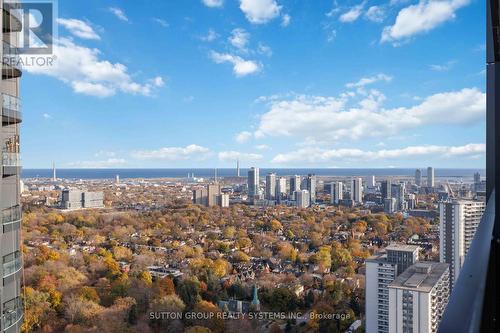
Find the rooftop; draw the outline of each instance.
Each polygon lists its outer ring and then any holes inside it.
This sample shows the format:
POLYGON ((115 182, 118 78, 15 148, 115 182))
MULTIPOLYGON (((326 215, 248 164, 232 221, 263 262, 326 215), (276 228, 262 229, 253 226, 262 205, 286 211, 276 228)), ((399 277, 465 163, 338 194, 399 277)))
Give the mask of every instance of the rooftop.
POLYGON ((390 288, 394 288, 419 291, 422 292, 430 292, 442 276, 449 269, 449 264, 433 262, 418 262, 411 266, 396 278, 389 286, 390 288))
POLYGON ((390 245, 386 247, 386 251, 404 251, 413 252, 419 250, 419 246, 415 245, 399 244, 390 244, 390 245))

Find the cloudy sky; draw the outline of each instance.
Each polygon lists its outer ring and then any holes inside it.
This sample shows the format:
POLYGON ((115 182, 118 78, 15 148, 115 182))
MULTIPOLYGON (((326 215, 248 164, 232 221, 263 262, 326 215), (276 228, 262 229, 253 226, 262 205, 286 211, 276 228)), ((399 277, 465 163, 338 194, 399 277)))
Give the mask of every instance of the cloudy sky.
POLYGON ((60 0, 58 7, 58 36, 55 42, 56 63, 51 67, 25 67, 22 83, 24 118, 22 133, 23 163, 25 168, 48 168, 54 160, 59 167, 232 167, 238 157, 242 166, 283 167, 476 167, 484 167, 485 144, 484 0, 424 0, 344 1, 260 0, 110 1, 96 0, 80 1, 60 0))

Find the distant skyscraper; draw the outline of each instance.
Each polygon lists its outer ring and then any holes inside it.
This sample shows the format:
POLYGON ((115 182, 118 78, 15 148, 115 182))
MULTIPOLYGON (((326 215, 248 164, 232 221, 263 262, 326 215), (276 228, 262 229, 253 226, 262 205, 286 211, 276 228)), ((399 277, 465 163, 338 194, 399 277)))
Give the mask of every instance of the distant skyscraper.
POLYGON ((365 296, 366 312, 366 333, 389 333, 389 292, 388 285, 393 282, 395 278, 418 260, 419 252, 419 247, 411 245, 389 245, 384 252, 375 255, 366 260, 365 296))
POLYGON ((343 183, 339 181, 337 182, 332 182, 331 185, 330 189, 331 193, 331 203, 334 204, 339 204, 340 200, 343 200, 343 183))
POLYGON ((382 200, 393 197, 392 196, 392 192, 391 194, 392 188, 392 183, 390 179, 388 179, 381 182, 381 192, 382 200))
POLYGON ((474 173, 474 183, 480 183, 481 181, 481 176, 479 172, 475 172, 477 173, 474 173))
POLYGON ((352 180, 351 187, 351 199, 352 199, 354 203, 362 203, 363 201, 362 183, 362 179, 360 178, 355 178, 352 180))
POLYGON ((376 183, 375 178, 375 176, 368 176, 367 179, 367 187, 372 188, 374 188, 376 183))
POLYGON ((247 185, 248 183, 248 195, 249 199, 253 199, 257 196, 259 195, 259 168, 256 168, 252 167, 248 172, 247 185))
POLYGON ((306 208, 310 206, 311 204, 309 200, 310 200, 310 195, 309 191, 305 190, 295 191, 296 205, 297 207, 302 208, 306 208))
POLYGON ((310 199, 310 203, 311 205, 315 203, 316 201, 316 175, 312 174, 309 174, 306 179, 306 188, 308 192, 309 190, 310 199))
POLYGON ((240 176, 240 170, 239 159, 237 159, 236 172, 238 179, 240 176))
POLYGON ((115 184, 118 185, 120 184, 120 178, 118 174, 115 176, 115 184))
POLYGON ((266 177, 265 197, 265 199, 270 200, 275 200, 276 190, 276 174, 274 173, 268 173, 266 177))
POLYGON ((217 205, 217 197, 221 195, 221 188, 220 184, 210 184, 208 185, 207 186, 207 204, 209 207, 217 205))
POLYGON ((203 188, 201 189, 197 189, 193 190, 193 203, 196 204, 200 205, 207 206, 208 202, 207 189, 203 188))
POLYGON ((301 176, 297 175, 290 177, 290 187, 289 192, 292 197, 294 194, 294 192, 299 191, 301 188, 301 176))
POLYGON ((384 212, 388 214, 392 214, 396 211, 397 207, 397 200, 394 198, 386 198, 383 200, 384 204, 384 212))
POLYGON ((392 184, 391 189, 391 196, 396 199, 396 206, 398 210, 404 210, 405 208, 405 195, 406 191, 405 184, 403 183, 399 183, 397 184, 392 184))
POLYGON ((275 200, 278 200, 276 201, 281 202, 282 198, 286 196, 287 192, 287 185, 286 178, 284 177, 278 177, 276 180, 276 187, 275 200))
POLYGON ((415 184, 419 186, 423 185, 422 184, 422 173, 420 169, 416 169, 415 174, 415 184))
POLYGON ((417 262, 402 273, 388 286, 389 294, 389 332, 404 332, 436 333, 447 304, 450 292, 449 265, 445 263, 427 262, 417 262))
POLYGON ((219 207, 226 208, 224 207, 229 207, 229 194, 222 193, 216 196, 216 203, 219 207))
POLYGON ((434 168, 432 167, 428 167, 427 170, 427 186, 430 187, 434 187, 435 183, 435 181, 434 176, 435 178, 434 172, 434 168))
POLYGON ((482 201, 464 200, 455 200, 451 202, 440 203, 440 238, 440 261, 450 264, 451 288, 452 288, 459 275, 461 269, 466 255, 482 216, 485 210, 486 203, 482 201))

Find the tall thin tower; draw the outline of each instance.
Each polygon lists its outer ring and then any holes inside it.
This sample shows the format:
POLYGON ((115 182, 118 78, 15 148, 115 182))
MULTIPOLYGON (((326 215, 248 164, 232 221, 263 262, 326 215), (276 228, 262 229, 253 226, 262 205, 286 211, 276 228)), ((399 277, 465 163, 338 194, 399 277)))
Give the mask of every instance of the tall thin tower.
POLYGON ((237 176, 239 179, 240 175, 240 170, 239 159, 237 159, 236 169, 237 173, 237 176))

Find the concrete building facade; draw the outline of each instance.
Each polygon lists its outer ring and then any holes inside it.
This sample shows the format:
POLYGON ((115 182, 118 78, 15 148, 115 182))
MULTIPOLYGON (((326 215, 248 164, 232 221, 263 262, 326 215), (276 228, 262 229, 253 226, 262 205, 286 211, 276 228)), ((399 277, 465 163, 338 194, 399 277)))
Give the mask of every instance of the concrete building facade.
POLYGON ((366 333, 389 333, 389 292, 388 285, 394 281, 399 274, 418 261, 419 253, 419 247, 411 245, 389 245, 384 251, 366 260, 365 310, 366 312, 366 333))
POLYGON ((450 266, 450 279, 451 277, 450 288, 452 289, 455 281, 457 280, 468 250, 485 209, 486 205, 485 201, 465 200, 456 200, 449 202, 442 202, 439 207, 440 221, 440 262, 448 263, 450 266))
POLYGON ((449 265, 445 263, 427 262, 417 262, 402 273, 388 286, 389 292, 389 333, 404 333, 408 332, 431 333, 437 332, 438 326, 444 312, 450 293, 449 265))

